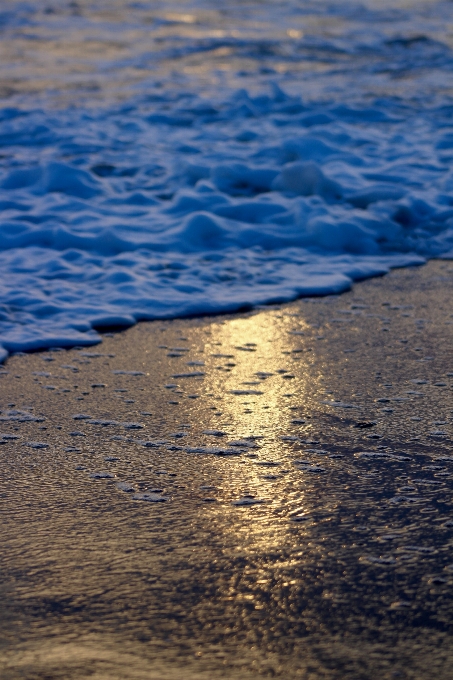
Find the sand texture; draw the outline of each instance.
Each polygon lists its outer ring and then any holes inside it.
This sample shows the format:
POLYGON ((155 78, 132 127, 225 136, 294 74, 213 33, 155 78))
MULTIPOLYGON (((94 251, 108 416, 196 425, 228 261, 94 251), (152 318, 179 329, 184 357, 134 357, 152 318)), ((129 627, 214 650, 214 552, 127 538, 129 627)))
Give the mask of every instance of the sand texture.
POLYGON ((365 281, 341 296, 305 299, 244 314, 138 324, 125 332, 108 334, 97 348, 54 351, 10 357, 0 373, 0 506, 2 511, 0 569, 0 663, 2 680, 146 680, 278 678, 312 680, 451 679, 453 652, 451 633, 453 569, 452 324, 453 264, 432 261, 422 268, 396 270, 384 278, 365 281))

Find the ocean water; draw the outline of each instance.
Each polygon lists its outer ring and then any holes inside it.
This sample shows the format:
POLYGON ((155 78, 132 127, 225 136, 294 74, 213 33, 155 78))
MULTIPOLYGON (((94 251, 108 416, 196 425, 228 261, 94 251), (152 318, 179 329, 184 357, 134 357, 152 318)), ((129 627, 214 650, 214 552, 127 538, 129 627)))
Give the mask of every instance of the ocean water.
POLYGON ((228 311, 310 295, 340 293, 356 280, 386 273, 391 267, 419 264, 432 257, 453 257, 453 3, 424 1, 311 2, 304 0, 239 2, 90 0, 2 1, 0 16, 0 360, 12 352, 56 346, 89 345, 101 341, 101 329, 151 319, 228 311))

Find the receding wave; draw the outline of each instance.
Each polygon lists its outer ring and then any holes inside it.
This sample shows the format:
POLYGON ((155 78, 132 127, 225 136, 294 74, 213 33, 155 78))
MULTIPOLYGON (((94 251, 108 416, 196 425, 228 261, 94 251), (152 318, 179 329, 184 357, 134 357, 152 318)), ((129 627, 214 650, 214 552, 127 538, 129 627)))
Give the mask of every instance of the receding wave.
MULTIPOLYGON (((427 258, 453 256, 453 98, 431 79, 431 96, 408 96, 405 75, 410 70, 414 87, 425 81, 427 69, 438 76, 453 70, 450 45, 427 35, 399 32, 407 9, 382 10, 381 15, 363 6, 355 20, 371 29, 378 18, 383 26, 397 26, 396 36, 383 35, 374 27, 366 39, 360 31, 328 38, 319 27, 304 32, 302 18, 317 12, 308 5, 299 6, 301 30, 285 27, 294 7, 289 2, 280 16, 272 3, 250 6, 273 26, 260 36, 250 28, 250 17, 233 17, 217 36, 212 34, 214 19, 198 13, 150 20, 156 35, 152 51, 135 53, 134 68, 158 66, 162 80, 145 80, 116 98, 108 94, 55 103, 57 86, 34 97, 22 91, 0 110, 0 290, 0 356, 14 351, 99 342, 98 330, 113 325, 131 325, 138 320, 231 311, 252 305, 290 300, 298 296, 343 292, 357 280, 384 273, 391 267, 422 263, 427 258), (190 59, 209 53, 211 78, 222 58, 229 68, 229 77, 200 85, 199 73, 190 73, 190 59), (358 75, 356 89, 351 83, 355 60, 364 65, 368 53, 369 87, 358 75), (169 35, 161 31, 174 23, 191 28, 169 35), (182 80, 171 70, 179 62, 188 72, 182 80), (300 64, 314 64, 309 77, 300 72, 300 64), (404 97, 395 95, 395 77, 399 76, 404 97), (242 75, 245 87, 237 88, 245 62, 251 71, 242 75), (340 86, 346 77, 348 90, 340 86)), ((23 4, 11 3, 18 10, 2 17, 4 35, 50 26, 48 15, 25 12, 23 4)), ((127 65, 115 54, 106 65, 98 56, 99 89, 103 88, 105 69, 122 74, 127 65)), ((331 5, 325 16, 346 21, 350 6, 331 5)), ((59 28, 74 20, 62 13, 59 28)), ((412 10, 413 28, 423 15, 412 10)))

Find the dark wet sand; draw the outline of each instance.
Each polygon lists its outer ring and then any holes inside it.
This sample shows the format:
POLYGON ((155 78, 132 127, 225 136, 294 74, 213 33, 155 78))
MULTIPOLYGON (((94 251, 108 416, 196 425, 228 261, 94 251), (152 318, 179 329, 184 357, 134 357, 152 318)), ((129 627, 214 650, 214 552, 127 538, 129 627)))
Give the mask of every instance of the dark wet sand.
POLYGON ((0 664, 2 680, 242 679, 274 677, 305 680, 448 679, 452 677, 453 566, 452 327, 453 263, 433 261, 423 268, 399 270, 384 278, 364 282, 340 297, 310 299, 240 315, 142 324, 108 338, 92 351, 72 350, 11 357, 0 376, 0 422, 1 566, 0 664))

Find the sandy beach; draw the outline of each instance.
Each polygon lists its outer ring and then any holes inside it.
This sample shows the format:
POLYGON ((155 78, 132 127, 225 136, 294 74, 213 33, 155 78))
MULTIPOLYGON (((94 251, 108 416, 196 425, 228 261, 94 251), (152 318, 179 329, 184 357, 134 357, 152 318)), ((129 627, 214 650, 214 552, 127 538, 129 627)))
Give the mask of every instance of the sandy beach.
POLYGON ((0 680, 451 680, 453 676, 453 429, 453 88, 452 4, 450 0, 226 0, 2 0, 0 16, 0 680))
POLYGON ((106 333, 100 346, 12 356, 0 370, 1 567, 0 663, 4 680, 132 679, 301 678, 305 680, 414 679, 450 679, 453 650, 451 634, 453 566, 451 551, 453 486, 452 411, 453 364, 451 351, 453 264, 434 260, 423 267, 394 270, 389 276, 364 281, 344 295, 302 299, 241 314, 139 324, 123 332, 106 333))

